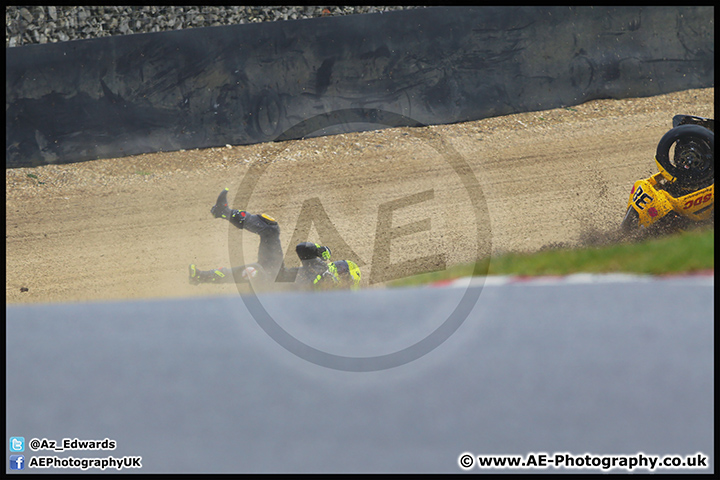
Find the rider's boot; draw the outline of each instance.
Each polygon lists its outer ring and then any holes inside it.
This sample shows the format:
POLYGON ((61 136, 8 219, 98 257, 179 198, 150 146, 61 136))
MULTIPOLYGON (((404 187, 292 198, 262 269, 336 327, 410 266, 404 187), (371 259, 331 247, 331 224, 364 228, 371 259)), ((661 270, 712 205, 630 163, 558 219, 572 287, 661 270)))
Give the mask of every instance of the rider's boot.
POLYGON ((243 228, 243 224, 247 213, 243 210, 229 209, 227 197, 229 189, 225 188, 219 195, 217 199, 216 204, 211 207, 211 213, 216 218, 223 218, 229 220, 231 224, 235 225, 238 228, 243 228))
POLYGON ((202 283, 221 283, 226 281, 233 276, 231 274, 226 268, 222 268, 206 271, 202 271, 198 269, 194 263, 189 266, 189 282, 194 285, 202 283))

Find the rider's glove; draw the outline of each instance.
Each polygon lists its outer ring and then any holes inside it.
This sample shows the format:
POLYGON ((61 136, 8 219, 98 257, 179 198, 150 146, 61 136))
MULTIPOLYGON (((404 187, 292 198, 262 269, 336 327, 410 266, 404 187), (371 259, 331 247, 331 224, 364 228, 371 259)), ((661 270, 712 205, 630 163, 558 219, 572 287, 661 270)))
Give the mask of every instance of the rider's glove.
POLYGON ((316 244, 317 249, 318 253, 318 257, 319 257, 326 261, 329 261, 331 257, 331 252, 329 248, 329 247, 316 244))

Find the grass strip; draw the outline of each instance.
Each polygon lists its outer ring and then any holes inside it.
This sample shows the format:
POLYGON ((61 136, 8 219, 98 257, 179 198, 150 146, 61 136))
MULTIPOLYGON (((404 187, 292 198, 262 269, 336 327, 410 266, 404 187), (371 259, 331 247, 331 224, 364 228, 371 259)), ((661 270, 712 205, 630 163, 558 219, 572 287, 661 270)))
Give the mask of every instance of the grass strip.
POLYGON ((567 248, 541 251, 533 253, 510 253, 479 261, 478 264, 469 264, 452 266, 444 270, 416 275, 391 282, 390 286, 401 286, 418 285, 474 275, 474 271, 485 272, 489 275, 515 275, 530 276, 553 275, 567 275, 577 273, 625 273, 659 275, 666 274, 690 273, 714 268, 714 229, 705 229, 656 238, 634 243, 629 242, 610 245, 581 248, 567 248))

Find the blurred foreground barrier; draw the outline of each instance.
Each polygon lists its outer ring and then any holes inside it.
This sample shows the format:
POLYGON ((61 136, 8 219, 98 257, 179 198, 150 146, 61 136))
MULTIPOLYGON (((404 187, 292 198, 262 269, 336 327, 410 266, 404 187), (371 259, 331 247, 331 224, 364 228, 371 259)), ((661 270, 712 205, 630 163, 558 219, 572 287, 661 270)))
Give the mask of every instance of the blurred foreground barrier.
POLYGON ((594 99, 640 97, 714 85, 714 7, 435 7, 384 13, 201 28, 6 48, 6 168, 111 158, 143 153, 273 141, 296 124, 312 118, 319 118, 317 135, 405 125, 454 123, 514 113, 574 105, 594 99), (399 125, 375 117, 389 111, 399 125))

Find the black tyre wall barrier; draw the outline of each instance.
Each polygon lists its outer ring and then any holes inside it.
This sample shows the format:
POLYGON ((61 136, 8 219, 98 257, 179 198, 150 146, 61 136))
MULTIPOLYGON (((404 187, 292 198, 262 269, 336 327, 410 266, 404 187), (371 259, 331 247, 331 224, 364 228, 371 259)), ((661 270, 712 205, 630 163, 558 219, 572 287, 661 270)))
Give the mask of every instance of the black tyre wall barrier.
MULTIPOLYGON (((579 104, 592 99, 646 96, 714 85, 714 7, 434 7, 384 13, 201 28, 6 48, 6 168, 119 157, 141 153, 267 142, 299 122, 318 115, 355 108, 384 110, 423 124, 443 124, 579 104)), ((361 124, 347 123, 346 132, 364 128, 361 124)))

